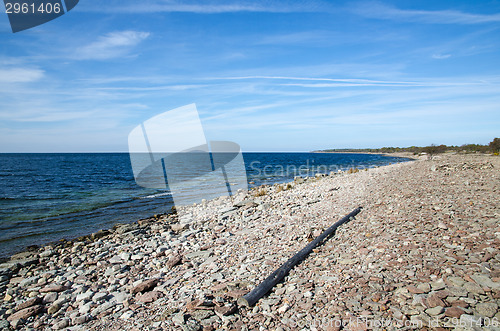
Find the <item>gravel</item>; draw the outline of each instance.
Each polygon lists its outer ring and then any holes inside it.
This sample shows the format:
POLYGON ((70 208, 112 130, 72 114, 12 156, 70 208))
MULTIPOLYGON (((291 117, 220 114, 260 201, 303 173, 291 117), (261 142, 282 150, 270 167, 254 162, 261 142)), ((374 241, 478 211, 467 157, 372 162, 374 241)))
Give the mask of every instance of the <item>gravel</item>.
POLYGON ((120 225, 74 241, 61 241, 38 250, 17 254, 0 266, 0 328, 54 330, 69 328, 73 330, 290 330, 386 329, 391 330, 424 328, 493 329, 498 326, 500 289, 500 224, 498 199, 500 158, 486 155, 446 155, 356 172, 297 179, 288 188, 278 185, 260 187, 254 191, 237 193, 233 198, 223 197, 180 209, 181 222, 176 215, 160 215, 131 224, 120 225), (325 229, 358 206, 364 209, 355 219, 339 228, 334 236, 293 269, 287 277, 253 307, 237 307, 237 299, 254 288, 283 263, 325 229))

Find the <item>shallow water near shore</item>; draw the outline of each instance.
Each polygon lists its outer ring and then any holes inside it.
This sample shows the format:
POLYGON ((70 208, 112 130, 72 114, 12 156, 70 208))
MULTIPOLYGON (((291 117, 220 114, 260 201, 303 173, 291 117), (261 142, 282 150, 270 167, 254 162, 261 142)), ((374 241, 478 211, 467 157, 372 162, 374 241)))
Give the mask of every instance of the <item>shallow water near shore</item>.
MULTIPOLYGON (((148 189, 140 187, 135 183, 128 153, 65 153, 63 154, 0 154, 0 257, 4 257, 21 250, 30 245, 38 245, 65 238, 73 238, 111 227, 117 223, 126 223, 170 211, 174 203, 169 190, 148 189)), ((392 163, 409 161, 409 159, 379 155, 362 154, 314 153, 243 153, 249 187, 292 181, 295 176, 313 176, 317 173, 328 173, 355 167, 359 168, 380 166, 392 163)), ((200 188, 207 184, 200 181, 200 188)))

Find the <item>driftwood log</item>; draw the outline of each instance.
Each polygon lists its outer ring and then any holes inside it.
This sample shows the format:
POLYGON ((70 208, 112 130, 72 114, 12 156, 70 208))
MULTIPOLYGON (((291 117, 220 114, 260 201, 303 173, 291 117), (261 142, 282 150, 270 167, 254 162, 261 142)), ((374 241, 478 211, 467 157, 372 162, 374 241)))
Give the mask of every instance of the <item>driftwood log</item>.
POLYGON ((264 280, 263 282, 250 292, 238 299, 238 304, 242 306, 252 307, 260 298, 266 294, 289 273, 290 270, 308 256, 313 249, 327 240, 335 231, 338 227, 352 219, 361 211, 362 207, 358 207, 350 213, 331 226, 302 249, 264 280))

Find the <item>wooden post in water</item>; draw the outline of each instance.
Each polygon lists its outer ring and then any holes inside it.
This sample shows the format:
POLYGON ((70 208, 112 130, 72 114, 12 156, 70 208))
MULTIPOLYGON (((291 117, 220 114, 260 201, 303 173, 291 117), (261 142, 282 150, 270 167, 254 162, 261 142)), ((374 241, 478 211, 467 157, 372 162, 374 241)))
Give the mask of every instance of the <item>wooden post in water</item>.
POLYGON ((338 227, 352 219, 361 211, 362 207, 358 207, 350 213, 338 221, 326 230, 320 235, 312 241, 305 247, 297 253, 269 276, 259 285, 255 289, 238 299, 238 304, 241 306, 245 306, 249 307, 254 306, 257 301, 268 292, 287 275, 292 268, 308 256, 314 248, 321 244, 333 234, 338 227))

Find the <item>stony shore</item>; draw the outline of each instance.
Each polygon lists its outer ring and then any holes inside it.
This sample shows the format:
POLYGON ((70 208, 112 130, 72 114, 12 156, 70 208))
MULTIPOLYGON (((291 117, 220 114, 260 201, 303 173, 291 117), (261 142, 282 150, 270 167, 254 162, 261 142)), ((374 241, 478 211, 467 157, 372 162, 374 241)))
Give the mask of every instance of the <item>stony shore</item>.
POLYGON ((290 185, 270 186, 237 195, 233 200, 221 198, 185 209, 182 217, 168 215, 119 226, 72 242, 67 241, 12 256, 10 261, 0 265, 0 330, 18 329, 31 330, 301 330, 385 330, 416 329, 499 330, 500 268, 500 206, 498 202, 500 183, 500 158, 486 155, 442 155, 431 160, 424 159, 361 171, 295 181, 290 185), (319 247, 254 307, 238 307, 236 300, 256 286, 273 271, 325 229, 358 206, 364 209, 354 220, 342 226, 332 238, 319 247))

